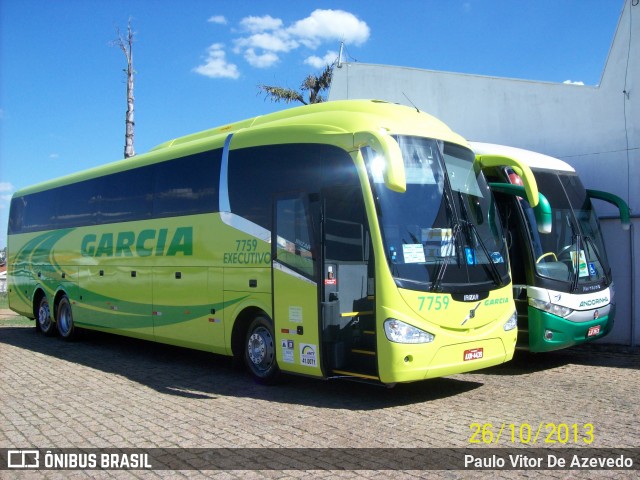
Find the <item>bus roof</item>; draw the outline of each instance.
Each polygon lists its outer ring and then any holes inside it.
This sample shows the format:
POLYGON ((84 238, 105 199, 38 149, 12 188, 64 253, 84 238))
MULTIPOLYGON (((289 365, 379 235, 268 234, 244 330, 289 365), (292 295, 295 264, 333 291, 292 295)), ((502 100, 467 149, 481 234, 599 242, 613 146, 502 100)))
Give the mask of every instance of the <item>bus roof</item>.
POLYGON ((370 129, 383 129, 390 133, 399 133, 433 137, 466 145, 466 141, 438 119, 414 108, 379 100, 343 100, 325 102, 286 109, 272 113, 225 125, 174 139, 156 146, 152 151, 187 143, 222 134, 226 135, 244 129, 307 125, 315 125, 319 127, 331 127, 332 131, 354 132, 370 129))
MULTIPOLYGON (((376 100, 344 100, 320 103, 287 109, 210 129, 171 140, 157 146, 148 152, 125 159, 102 165, 21 189, 13 194, 16 197, 120 171, 124 171, 181 156, 222 147, 224 140, 229 134, 243 130, 254 130, 274 128, 307 126, 317 128, 319 134, 334 133, 354 133, 364 131, 385 131, 391 134, 399 133, 407 135, 426 136, 467 146, 467 142, 441 121, 428 114, 407 106, 376 100)), ((300 141, 294 133, 289 143, 300 141)), ((283 144, 281 136, 278 141, 283 144)))
POLYGON ((477 154, 485 154, 500 155, 510 157, 518 160, 526 164, 532 169, 542 169, 575 173, 575 169, 567 163, 559 159, 547 155, 532 151, 503 145, 477 142, 469 142, 471 149, 477 154))

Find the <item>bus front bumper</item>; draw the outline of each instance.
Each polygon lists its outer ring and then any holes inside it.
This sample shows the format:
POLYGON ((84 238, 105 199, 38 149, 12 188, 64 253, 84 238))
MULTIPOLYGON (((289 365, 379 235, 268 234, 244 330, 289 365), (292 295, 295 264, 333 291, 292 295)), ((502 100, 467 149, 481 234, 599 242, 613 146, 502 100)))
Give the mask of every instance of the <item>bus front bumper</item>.
POLYGON ((574 322, 530 306, 528 310, 529 348, 530 352, 545 352, 558 350, 601 338, 607 335, 612 330, 615 306, 611 304, 610 314, 585 322, 574 322))

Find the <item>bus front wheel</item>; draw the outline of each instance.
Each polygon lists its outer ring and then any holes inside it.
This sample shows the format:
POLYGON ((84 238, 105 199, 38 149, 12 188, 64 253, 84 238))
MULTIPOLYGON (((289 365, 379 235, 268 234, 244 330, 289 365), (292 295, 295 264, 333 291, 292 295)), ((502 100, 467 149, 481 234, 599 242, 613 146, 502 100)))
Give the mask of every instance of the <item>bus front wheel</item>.
POLYGON ((271 323, 265 316, 257 316, 251 323, 247 332, 245 344, 245 361, 254 378, 258 383, 265 384, 271 384, 275 383, 279 375, 279 369, 276 359, 276 352, 275 339, 271 323))
POLYGON ((73 320, 71 304, 67 296, 65 295, 59 300, 57 308, 56 323, 60 337, 66 340, 71 340, 75 337, 76 329, 73 320))
POLYGON ((36 327, 43 335, 48 336, 52 336, 55 332, 55 323, 51 317, 51 313, 49 303, 46 295, 42 295, 39 304, 37 314, 36 323, 36 327))

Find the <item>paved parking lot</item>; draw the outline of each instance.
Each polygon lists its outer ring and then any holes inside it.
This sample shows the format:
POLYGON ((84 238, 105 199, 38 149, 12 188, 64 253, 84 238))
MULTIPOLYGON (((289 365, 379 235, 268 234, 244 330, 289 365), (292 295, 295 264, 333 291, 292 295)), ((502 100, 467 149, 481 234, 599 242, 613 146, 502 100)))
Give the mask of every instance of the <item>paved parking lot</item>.
MULTIPOLYGON (((399 385, 392 389, 343 381, 322 381, 290 376, 278 387, 257 386, 247 374, 236 369, 228 358, 94 332, 84 335, 80 341, 69 343, 37 334, 34 328, 2 326, 0 321, 0 448, 171 448, 276 448, 381 448, 482 447, 482 425, 491 424, 493 440, 502 424, 507 428, 494 447, 530 446, 539 447, 584 447, 589 433, 585 424, 593 424, 591 447, 627 448, 640 446, 638 385, 640 360, 637 350, 624 352, 585 348, 540 355, 517 354, 514 361, 492 369, 418 383, 399 385), (548 424, 567 424, 570 430, 564 445, 543 443, 548 424), (526 423, 535 431, 543 423, 543 434, 535 443, 520 429, 526 423)), ((515 471, 485 472, 433 471, 357 471, 249 470, 261 467, 260 460, 247 471, 209 471, 206 476, 217 478, 359 478, 420 477, 456 478, 468 476, 510 478, 522 475, 515 471)), ((75 471, 19 472, 23 478, 199 477, 198 471, 75 471)), ((631 471, 573 472, 547 471, 554 478, 596 477, 629 478, 631 471)), ((0 478, 14 478, 17 472, 0 471, 0 478)), ((536 472, 526 471, 524 475, 534 477, 536 472)))

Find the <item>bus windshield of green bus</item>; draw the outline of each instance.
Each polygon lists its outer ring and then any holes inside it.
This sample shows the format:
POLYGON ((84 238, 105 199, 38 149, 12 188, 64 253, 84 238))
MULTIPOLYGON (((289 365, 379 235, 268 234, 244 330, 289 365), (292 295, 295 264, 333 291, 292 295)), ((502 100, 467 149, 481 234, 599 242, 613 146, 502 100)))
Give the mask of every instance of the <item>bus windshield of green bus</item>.
POLYGON ((543 277, 567 282, 567 285, 574 285, 568 291, 574 289, 578 284, 582 285, 606 281, 610 271, 599 222, 586 191, 577 174, 571 173, 559 173, 533 170, 540 191, 550 201, 553 216, 551 234, 539 234, 529 220, 528 230, 531 239, 536 265, 536 272, 543 277))
POLYGON ((407 188, 401 193, 385 188, 382 172, 385 164, 369 147, 363 150, 376 200, 386 254, 392 272, 399 286, 415 290, 451 292, 486 291, 508 283, 507 256, 502 229, 489 188, 481 171, 474 168, 474 153, 462 146, 420 137, 396 136, 403 156, 407 188))

